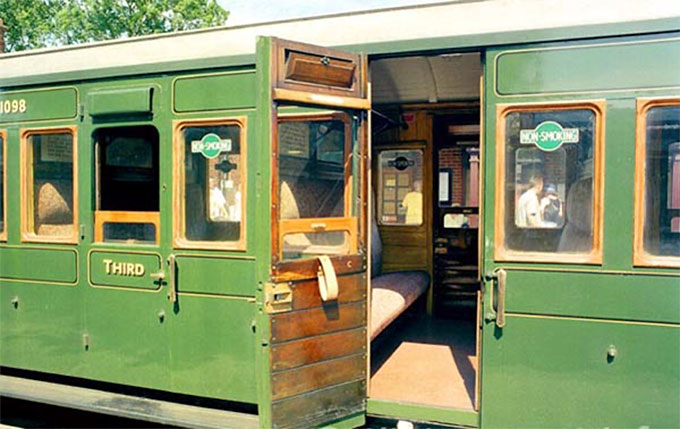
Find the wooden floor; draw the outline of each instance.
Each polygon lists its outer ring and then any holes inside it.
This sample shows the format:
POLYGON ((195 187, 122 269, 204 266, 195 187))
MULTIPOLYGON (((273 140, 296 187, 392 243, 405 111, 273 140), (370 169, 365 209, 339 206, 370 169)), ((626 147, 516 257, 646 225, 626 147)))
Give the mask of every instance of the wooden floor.
POLYGON ((442 407, 473 410, 474 406, 475 376, 477 369, 477 360, 475 344, 475 327, 472 321, 444 319, 434 319, 423 315, 422 318, 410 321, 400 329, 383 333, 389 336, 372 346, 371 367, 370 398, 375 399, 405 402, 442 407))

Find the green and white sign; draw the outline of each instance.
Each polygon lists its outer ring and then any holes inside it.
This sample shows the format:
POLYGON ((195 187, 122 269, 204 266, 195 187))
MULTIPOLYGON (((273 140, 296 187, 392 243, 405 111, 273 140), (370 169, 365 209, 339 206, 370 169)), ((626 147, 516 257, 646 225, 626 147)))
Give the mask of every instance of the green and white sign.
POLYGON ((520 130, 520 144, 533 144, 543 151, 553 151, 558 149, 565 143, 579 143, 579 128, 564 128, 558 123, 554 121, 544 121, 538 125, 535 129, 524 130, 520 130))
POLYGON ((201 140, 193 141, 191 143, 191 149, 192 153, 201 153, 205 158, 211 159, 216 157, 223 152, 229 152, 232 148, 232 143, 231 139, 222 139, 217 135, 213 133, 208 133, 201 140))

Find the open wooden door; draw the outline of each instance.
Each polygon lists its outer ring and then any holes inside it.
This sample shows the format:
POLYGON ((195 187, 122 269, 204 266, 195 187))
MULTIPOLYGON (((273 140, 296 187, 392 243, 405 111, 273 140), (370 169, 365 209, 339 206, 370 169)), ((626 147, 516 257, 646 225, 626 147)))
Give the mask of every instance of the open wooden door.
POLYGON ((271 262, 264 297, 268 334, 268 379, 262 383, 264 395, 269 395, 266 409, 261 409, 262 425, 274 427, 310 427, 341 421, 346 424, 360 425, 364 422, 366 390, 368 337, 367 214, 367 112, 370 107, 366 78, 366 60, 359 55, 266 37, 258 40, 258 66, 261 88, 269 93, 261 94, 261 129, 270 131, 271 187, 271 262))

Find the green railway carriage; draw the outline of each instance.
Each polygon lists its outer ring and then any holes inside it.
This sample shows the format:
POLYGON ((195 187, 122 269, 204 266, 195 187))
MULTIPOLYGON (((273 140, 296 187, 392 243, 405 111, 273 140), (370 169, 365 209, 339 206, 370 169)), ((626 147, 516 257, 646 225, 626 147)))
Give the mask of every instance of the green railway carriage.
POLYGON ((445 3, 230 28, 222 28, 0 55, 0 335, 1 395, 186 426, 215 427, 362 426, 367 416, 474 427, 680 427, 680 8, 673 2, 535 2, 515 0, 445 3))

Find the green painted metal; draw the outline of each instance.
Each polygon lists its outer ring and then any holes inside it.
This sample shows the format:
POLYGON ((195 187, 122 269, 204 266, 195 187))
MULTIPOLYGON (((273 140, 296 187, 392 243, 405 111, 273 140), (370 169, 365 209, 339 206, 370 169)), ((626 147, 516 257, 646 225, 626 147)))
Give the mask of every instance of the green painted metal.
POLYGON ((182 291, 192 293, 241 296, 254 298, 255 292, 255 260, 237 260, 226 258, 195 256, 177 256, 178 274, 178 282, 182 285, 182 291))
POLYGON ((501 53, 495 57, 496 80, 496 89, 500 95, 510 95, 620 90, 642 88, 646 89, 680 87, 680 76, 677 72, 680 67, 680 37, 663 40, 652 40, 646 43, 624 42, 602 43, 594 42, 581 47, 567 46, 563 48, 543 48, 520 50, 512 50, 506 53, 501 53), (634 63, 630 58, 637 58, 634 63), (645 67, 638 66, 645 63, 645 67))
POLYGON ((159 281, 151 276, 163 270, 163 262, 160 254, 144 253, 130 254, 126 253, 99 251, 95 250, 89 253, 89 284, 95 286, 124 287, 155 290, 160 288, 159 281))
POLYGON ((255 74, 254 69, 220 74, 211 74, 179 78, 173 83, 174 99, 173 108, 178 112, 221 110, 252 107, 255 103, 255 74))
POLYGON ((152 99, 153 91, 153 87, 141 87, 139 88, 126 88, 91 92, 88 96, 88 100, 89 108, 88 113, 92 116, 123 115, 124 114, 151 114, 153 111, 152 99))
MULTIPOLYGON (((678 427, 680 423, 680 390, 677 383, 680 378, 680 326, 660 326, 589 320, 565 320, 550 318, 525 318, 508 315, 506 327, 492 332, 495 340, 484 342, 484 374, 482 416, 482 427, 537 427, 678 427), (607 357, 610 349, 615 350, 615 357, 607 357)), ((494 331, 494 325, 490 322, 484 329, 494 331)))
MULTIPOLYGON (((484 235, 483 272, 488 276, 501 267, 507 271, 506 296, 506 325, 499 328, 492 307, 496 308, 497 288, 483 296, 483 327, 481 363, 481 427, 546 427, 643 426, 675 427, 679 425, 680 380, 680 271, 671 269, 633 267, 633 220, 635 132, 635 104, 639 97, 680 96, 680 88, 658 88, 661 84, 678 86, 676 67, 665 68, 665 64, 673 64, 680 53, 679 44, 653 41, 669 38, 669 34, 636 39, 624 38, 562 44, 525 45, 488 49, 485 54, 484 157, 484 235), (498 103, 548 103, 600 99, 605 102, 604 123, 605 136, 602 264, 591 265, 558 263, 504 262, 494 260, 494 228, 496 180, 496 115, 498 103), (618 354, 609 362, 606 355, 612 345, 618 354), (638 58, 650 65, 651 71, 639 65, 638 58), (655 55, 648 49, 652 46, 663 47, 655 55), (641 74, 647 72, 657 80, 653 83, 641 74), (606 64, 613 64, 615 72, 606 72, 606 64), (529 87, 530 79, 535 79, 535 86, 529 87)), ((489 290, 492 280, 486 280, 485 291, 489 290)))
POLYGON ((407 403, 378 400, 369 398, 367 402, 367 414, 374 416, 382 416, 397 419, 421 422, 426 422, 468 427, 479 427, 479 414, 470 410, 462 410, 407 403))
POLYGON ((334 429, 357 428, 362 427, 366 424, 366 417, 364 413, 359 413, 361 414, 352 415, 336 421, 328 423, 328 424, 321 427, 325 428, 334 429))
POLYGON ((65 88, 43 89, 16 91, 4 91, 0 87, 0 124, 4 123, 23 122, 46 120, 71 119, 76 117, 77 112, 78 94, 76 87, 63 87, 65 88))
POLYGON ((63 284, 75 284, 78 279, 78 254, 74 249, 64 248, 52 248, 44 246, 27 245, 21 246, 0 246, 0 261, 2 261, 2 270, 0 278, 9 280, 26 281, 44 281, 63 284))

